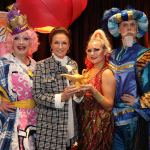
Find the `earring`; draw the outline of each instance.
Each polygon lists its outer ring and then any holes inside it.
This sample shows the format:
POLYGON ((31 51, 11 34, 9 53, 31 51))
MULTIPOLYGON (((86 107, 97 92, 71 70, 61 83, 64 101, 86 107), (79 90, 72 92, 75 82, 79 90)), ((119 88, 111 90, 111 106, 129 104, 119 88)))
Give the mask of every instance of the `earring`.
POLYGON ((69 54, 70 50, 71 49, 68 49, 67 54, 69 54))

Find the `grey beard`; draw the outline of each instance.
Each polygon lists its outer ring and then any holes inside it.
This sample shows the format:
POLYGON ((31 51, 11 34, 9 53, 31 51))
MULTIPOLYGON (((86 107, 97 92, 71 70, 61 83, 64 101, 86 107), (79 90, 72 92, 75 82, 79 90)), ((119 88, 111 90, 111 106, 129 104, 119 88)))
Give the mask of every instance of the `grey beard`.
POLYGON ((133 36, 129 35, 127 36, 125 36, 122 41, 124 46, 127 47, 132 47, 134 39, 133 40, 133 36))

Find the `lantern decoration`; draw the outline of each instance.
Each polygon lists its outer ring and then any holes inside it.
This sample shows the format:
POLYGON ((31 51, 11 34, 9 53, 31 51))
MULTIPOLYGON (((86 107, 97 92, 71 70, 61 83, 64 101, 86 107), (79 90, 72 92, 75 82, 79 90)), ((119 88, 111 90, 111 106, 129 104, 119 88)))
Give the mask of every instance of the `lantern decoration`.
POLYGON ((87 0, 45 0, 37 0, 33 1, 29 0, 16 0, 16 2, 17 8, 22 12, 20 13, 26 14, 28 18, 28 22, 29 22, 31 26, 37 30, 45 32, 49 31, 53 27, 59 26, 68 27, 77 19, 86 7, 87 3, 87 0))

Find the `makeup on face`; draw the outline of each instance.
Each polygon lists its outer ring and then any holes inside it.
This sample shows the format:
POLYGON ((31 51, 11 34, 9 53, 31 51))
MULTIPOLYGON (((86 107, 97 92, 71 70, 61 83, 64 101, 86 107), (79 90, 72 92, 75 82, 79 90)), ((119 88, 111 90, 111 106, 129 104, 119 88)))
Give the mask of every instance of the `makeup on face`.
POLYGON ((27 55, 31 45, 31 40, 29 39, 31 39, 26 31, 21 33, 20 33, 13 36, 13 50, 16 55, 21 56, 27 55))
POLYGON ((98 48, 90 48, 92 49, 87 49, 86 51, 87 53, 96 52, 100 51, 100 49, 98 48))

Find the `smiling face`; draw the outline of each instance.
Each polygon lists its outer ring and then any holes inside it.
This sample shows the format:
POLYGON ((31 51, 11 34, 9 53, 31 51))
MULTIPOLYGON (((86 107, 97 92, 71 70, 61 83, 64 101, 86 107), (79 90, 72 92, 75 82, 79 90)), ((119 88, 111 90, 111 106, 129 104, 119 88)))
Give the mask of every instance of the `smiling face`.
POLYGON ((98 41, 91 41, 88 45, 87 50, 86 51, 88 60, 91 61, 92 64, 96 65, 102 62, 104 62, 105 58, 106 51, 105 46, 98 41))
POLYGON ((20 33, 13 36, 13 46, 14 54, 17 56, 27 56, 28 55, 28 51, 29 51, 31 45, 30 41, 30 37, 29 37, 27 32, 26 31, 21 33, 20 33))
POLYGON ((69 38, 63 33, 58 33, 54 35, 52 39, 51 46, 52 51, 55 55, 61 59, 65 58, 63 57, 66 56, 67 52, 69 49, 70 43, 69 42, 69 38))

